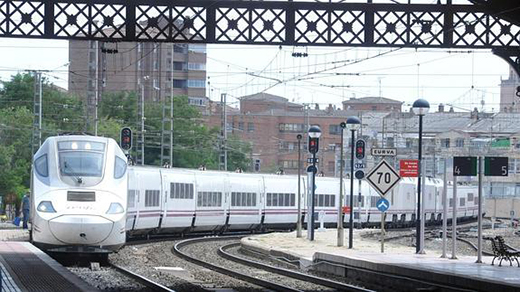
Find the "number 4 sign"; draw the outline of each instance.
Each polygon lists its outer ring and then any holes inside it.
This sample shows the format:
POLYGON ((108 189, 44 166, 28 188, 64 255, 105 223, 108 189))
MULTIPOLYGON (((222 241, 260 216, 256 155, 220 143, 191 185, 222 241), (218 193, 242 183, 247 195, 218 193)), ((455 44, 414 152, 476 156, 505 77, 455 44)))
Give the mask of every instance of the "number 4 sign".
POLYGON ((398 183, 401 178, 398 174, 395 169, 384 160, 382 160, 378 165, 371 170, 366 179, 375 190, 382 196, 383 196, 387 193, 398 183))

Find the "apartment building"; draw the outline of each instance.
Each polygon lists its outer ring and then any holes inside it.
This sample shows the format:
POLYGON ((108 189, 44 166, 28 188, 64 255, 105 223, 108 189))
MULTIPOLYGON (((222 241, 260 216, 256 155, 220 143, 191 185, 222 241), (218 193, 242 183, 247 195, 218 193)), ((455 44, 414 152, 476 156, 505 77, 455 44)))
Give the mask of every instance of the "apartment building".
POLYGON ((70 40, 69 45, 69 91, 86 100, 90 108, 94 106, 96 101, 101 99, 104 93, 123 91, 133 91, 143 95, 145 100, 160 101, 165 97, 181 95, 189 96, 191 104, 202 105, 207 104, 206 91, 206 44, 151 43, 90 41, 70 40))

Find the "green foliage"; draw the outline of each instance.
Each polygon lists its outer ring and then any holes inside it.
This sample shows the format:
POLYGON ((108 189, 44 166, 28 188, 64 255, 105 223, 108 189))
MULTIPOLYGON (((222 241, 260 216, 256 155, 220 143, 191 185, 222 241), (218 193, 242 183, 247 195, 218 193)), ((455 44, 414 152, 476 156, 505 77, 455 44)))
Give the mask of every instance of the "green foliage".
MULTIPOLYGON (((32 160, 32 136, 34 113, 34 77, 30 74, 17 74, 8 81, 3 82, 0 91, 0 195, 9 194, 19 200, 28 189, 30 182, 30 172, 32 160)), ((199 110, 193 106, 189 105, 187 97, 174 97, 173 151, 175 167, 196 168, 203 163, 209 169, 218 169, 218 128, 208 129, 199 110)), ((65 132, 81 132, 85 130, 85 107, 81 100, 62 91, 44 79, 42 83, 43 102, 42 115, 42 139, 65 132)), ((118 141, 121 128, 128 126, 133 129, 135 142, 140 125, 137 114, 137 96, 135 92, 105 93, 100 99, 98 111, 99 118, 98 135, 113 138, 118 141)), ((146 164, 160 165, 162 120, 171 118, 169 109, 163 111, 163 104, 159 102, 146 102, 145 107, 146 164)), ((251 145, 242 141, 237 137, 231 136, 228 140, 228 169, 232 171, 237 168, 249 169, 251 145)), ((164 129, 169 130, 171 125, 167 122, 164 129)), ((134 143, 134 156, 136 143, 134 143)))

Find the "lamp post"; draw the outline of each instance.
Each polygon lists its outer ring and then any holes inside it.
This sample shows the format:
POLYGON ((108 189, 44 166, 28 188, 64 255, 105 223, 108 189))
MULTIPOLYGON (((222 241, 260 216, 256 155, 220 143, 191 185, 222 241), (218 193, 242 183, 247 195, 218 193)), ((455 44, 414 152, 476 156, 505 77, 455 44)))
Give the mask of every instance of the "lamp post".
POLYGON ((422 244, 421 243, 422 228, 421 227, 421 183, 422 167, 421 169, 422 149, 422 119, 425 114, 428 113, 430 106, 427 100, 421 99, 417 99, 413 104, 413 110, 415 114, 419 116, 419 124, 418 157, 418 171, 417 194, 418 194, 417 201, 417 211, 416 242, 416 254, 424 253, 422 244))
POLYGON ((319 139, 321 135, 321 130, 318 126, 314 125, 309 128, 308 133, 309 139, 309 143, 308 148, 310 153, 313 155, 312 160, 312 180, 311 201, 311 205, 310 224, 308 224, 308 228, 310 228, 310 241, 314 241, 314 223, 315 219, 314 215, 315 203, 315 187, 316 189, 315 180, 317 170, 316 165, 316 154, 319 150, 319 139))
POLYGON ((298 143, 298 195, 297 200, 298 208, 297 229, 297 238, 301 238, 302 236, 301 206, 301 189, 300 191, 301 185, 301 143, 302 135, 298 133, 297 137, 298 143))
POLYGON ((352 116, 347 118, 346 124, 348 125, 351 131, 351 152, 350 175, 350 205, 349 228, 349 249, 353 248, 353 204, 354 190, 353 186, 354 186, 353 182, 354 172, 353 173, 354 165, 354 153, 355 135, 355 131, 360 127, 361 123, 360 119, 356 116, 352 116))
POLYGON ((344 246, 344 238, 343 215, 343 178, 344 158, 343 154, 344 148, 344 130, 346 127, 346 123, 341 121, 340 126, 341 135, 340 146, 340 177, 339 200, 338 206, 337 233, 337 246, 344 246))

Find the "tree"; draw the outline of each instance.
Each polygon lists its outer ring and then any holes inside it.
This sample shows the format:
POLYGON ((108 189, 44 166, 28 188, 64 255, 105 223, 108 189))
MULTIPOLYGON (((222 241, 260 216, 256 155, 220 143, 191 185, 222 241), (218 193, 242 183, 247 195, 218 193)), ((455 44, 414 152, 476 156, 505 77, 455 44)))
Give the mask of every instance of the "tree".
POLYGON ((235 135, 231 135, 227 141, 228 157, 227 162, 228 160, 228 170, 232 170, 240 168, 245 171, 247 170, 251 170, 251 156, 252 146, 250 142, 242 141, 239 137, 235 135))

